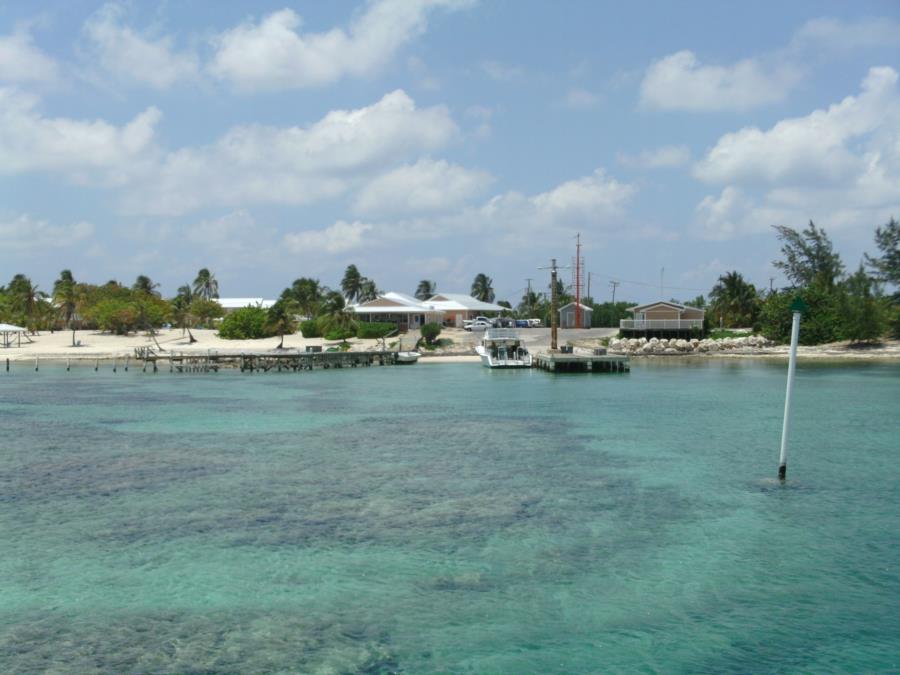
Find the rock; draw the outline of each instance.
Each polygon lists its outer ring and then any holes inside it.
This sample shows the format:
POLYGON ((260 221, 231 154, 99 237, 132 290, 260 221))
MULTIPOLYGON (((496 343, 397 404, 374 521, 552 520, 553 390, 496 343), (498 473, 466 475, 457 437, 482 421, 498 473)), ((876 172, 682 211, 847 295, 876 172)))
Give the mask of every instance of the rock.
POLYGON ((677 349, 670 347, 664 349, 663 353, 667 355, 674 355, 680 353, 677 349))

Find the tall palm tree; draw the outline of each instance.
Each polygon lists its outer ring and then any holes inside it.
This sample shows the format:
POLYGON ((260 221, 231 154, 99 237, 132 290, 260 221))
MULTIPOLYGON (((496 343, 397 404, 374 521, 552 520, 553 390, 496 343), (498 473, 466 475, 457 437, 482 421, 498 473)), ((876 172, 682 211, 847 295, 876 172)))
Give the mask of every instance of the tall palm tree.
POLYGON ((436 283, 433 281, 425 279, 420 281, 414 294, 417 299, 424 301, 436 294, 436 283))
POLYGON ((299 308, 296 302, 291 298, 282 297, 273 305, 269 309, 267 313, 267 324, 278 333, 280 337, 280 342, 276 349, 283 349, 284 338, 285 334, 293 334, 297 329, 296 314, 299 308))
POLYGON ((61 317, 68 328, 72 330, 72 346, 76 347, 76 332, 74 320, 82 298, 82 294, 70 270, 63 270, 60 274, 60 278, 54 282, 53 291, 53 300, 61 317))
POLYGON ((201 268, 198 273, 193 283, 193 292, 206 300, 215 299, 219 299, 219 290, 218 283, 215 277, 208 268, 201 268))
POLYGON ((39 304, 44 296, 39 287, 23 274, 16 274, 7 287, 7 292, 11 298, 13 310, 33 333, 36 332, 39 312, 39 304))
POLYGON ((322 304, 322 316, 321 314, 323 332, 326 336, 331 333, 341 333, 342 340, 346 341, 346 336, 353 333, 356 325, 355 316, 353 312, 349 311, 342 295, 335 291, 331 291, 326 296, 322 304))
POLYGON ((363 278, 356 266, 351 263, 346 269, 341 284, 341 288, 347 301, 352 303, 359 298, 362 287, 363 278))
POLYGON ((139 275, 132 287, 132 290, 142 294, 158 296, 159 292, 155 289, 159 288, 159 284, 155 283, 146 275, 139 275))
POLYGON ((493 302, 495 298, 495 294, 492 286, 493 280, 483 273, 478 273, 474 279, 471 288, 471 296, 483 302, 493 302))
POLYGON ((290 288, 285 290, 283 295, 288 295, 294 299, 299 305, 300 313, 307 317, 315 316, 318 313, 319 307, 324 295, 324 290, 320 283, 317 279, 307 278, 299 278, 295 280, 290 288))
POLYGON ((360 285, 360 290, 358 296, 358 303, 367 302, 376 299, 379 292, 374 281, 365 277, 364 276, 360 285))
POLYGON ((734 271, 721 275, 709 294, 710 304, 709 308, 712 313, 721 317, 723 324, 727 327, 736 327, 751 326, 756 320, 759 308, 759 299, 756 288, 745 280, 739 272, 734 271))

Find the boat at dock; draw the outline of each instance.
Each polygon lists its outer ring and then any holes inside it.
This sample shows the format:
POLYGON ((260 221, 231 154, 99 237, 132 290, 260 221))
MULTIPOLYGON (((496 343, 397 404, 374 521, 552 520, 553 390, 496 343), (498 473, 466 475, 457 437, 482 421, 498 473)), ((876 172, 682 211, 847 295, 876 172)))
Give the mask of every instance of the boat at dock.
POLYGON ((415 364, 421 355, 419 351, 400 351, 396 353, 395 362, 399 365, 415 364))
POLYGON ((475 350, 480 357, 484 366, 491 368, 530 368, 532 364, 532 356, 528 351, 518 331, 505 328, 486 329, 480 344, 476 346, 475 350))

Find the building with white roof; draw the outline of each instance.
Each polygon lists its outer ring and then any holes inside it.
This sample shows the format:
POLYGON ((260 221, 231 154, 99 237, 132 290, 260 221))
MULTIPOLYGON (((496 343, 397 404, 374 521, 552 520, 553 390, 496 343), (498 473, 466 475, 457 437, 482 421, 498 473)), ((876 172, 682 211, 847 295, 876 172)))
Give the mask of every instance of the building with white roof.
POLYGON ((419 328, 426 323, 441 322, 443 315, 442 311, 437 309, 430 302, 423 302, 411 296, 395 292, 389 292, 378 295, 375 299, 348 307, 358 316, 359 320, 369 322, 385 322, 396 323, 401 332, 419 328))
POLYGON ((462 328, 464 320, 476 318, 476 316, 500 312, 507 308, 496 304, 481 301, 469 295, 462 294, 442 293, 428 298, 427 303, 443 313, 443 324, 462 328))

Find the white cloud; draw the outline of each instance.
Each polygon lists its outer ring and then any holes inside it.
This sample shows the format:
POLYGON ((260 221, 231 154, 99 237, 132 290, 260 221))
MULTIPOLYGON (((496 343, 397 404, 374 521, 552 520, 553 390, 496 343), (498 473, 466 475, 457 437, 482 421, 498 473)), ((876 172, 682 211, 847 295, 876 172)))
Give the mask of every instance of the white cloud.
POLYGON ((682 145, 676 146, 664 146, 651 150, 646 150, 636 155, 632 155, 621 153, 617 156, 619 163, 630 168, 675 168, 686 165, 691 160, 691 153, 689 147, 682 145))
POLYGON ((340 253, 359 248, 364 244, 364 235, 372 230, 374 226, 359 221, 349 222, 341 220, 324 229, 291 233, 284 235, 284 244, 292 253, 300 255, 315 255, 323 252, 332 254, 340 253))
POLYGON ((208 205, 231 206, 253 203, 304 204, 336 197, 382 168, 445 145, 459 132, 456 125, 443 105, 419 110, 405 92, 398 90, 386 95, 376 103, 360 109, 332 111, 319 121, 307 127, 280 128, 257 125, 233 128, 214 144, 197 148, 185 148, 168 154, 157 168, 131 185, 125 202, 129 211, 162 214, 178 214, 208 205))
POLYGON ((571 89, 567 92, 563 102, 564 106, 573 109, 590 109, 596 107, 601 100, 600 96, 585 89, 576 87, 571 89))
POLYGON ((794 48, 822 50, 858 50, 900 45, 900 21, 889 17, 865 18, 853 22, 849 22, 829 17, 822 17, 808 21, 796 32, 792 44, 794 48))
POLYGON ((497 252, 544 245, 581 232, 613 232, 621 222, 627 206, 637 191, 634 186, 620 182, 598 169, 593 174, 562 183, 550 190, 530 196, 511 191, 496 195, 483 204, 443 214, 409 219, 375 225, 370 238, 375 241, 408 241, 414 239, 439 239, 455 236, 481 236, 489 232, 497 252))
POLYGON ((12 89, 0 89, 0 173, 17 173, 38 170, 59 170, 83 177, 82 171, 119 167, 123 168, 148 150, 153 140, 155 126, 162 115, 155 107, 149 108, 125 125, 118 127, 102 120, 92 121, 43 117, 37 109, 39 101, 35 96, 12 89))
POLYGON ((725 185, 719 196, 708 196, 698 205, 698 220, 704 237, 726 238, 763 230, 775 224, 801 224, 811 219, 823 226, 834 228, 869 227, 900 211, 900 95, 897 88, 898 74, 891 67, 871 68, 863 81, 860 94, 803 117, 782 120, 766 131, 750 127, 724 136, 694 168, 694 175, 705 182, 725 185))
POLYGON ((336 28, 320 33, 300 33, 302 18, 290 9, 282 9, 266 16, 258 23, 248 21, 217 36, 212 43, 216 51, 210 69, 213 75, 245 91, 287 89, 313 87, 332 83, 346 76, 360 77, 379 71, 402 46, 426 30, 428 13, 437 8, 455 9, 473 4, 467 0, 376 0, 369 4, 366 11, 352 21, 348 30, 336 28))
POLYGON ((443 211, 461 206, 478 194, 482 193, 492 181, 490 174, 484 171, 472 170, 440 160, 422 159, 414 164, 401 166, 378 176, 363 186, 354 202, 354 211, 365 216, 443 211))
POLYGON ((0 81, 20 83, 29 82, 51 82, 57 79, 59 74, 59 68, 54 60, 35 47, 30 33, 24 29, 20 29, 7 36, 0 36, 0 81))
POLYGON ((641 84, 641 104, 647 107, 668 110, 703 111, 744 110, 781 101, 800 80, 800 70, 786 63, 767 68, 758 60, 746 59, 729 66, 707 65, 701 64, 693 52, 684 50, 665 57, 653 63, 647 71, 641 84))
POLYGON ((26 213, 11 220, 0 219, 0 251, 38 251, 50 248, 65 248, 73 245, 90 237, 94 231, 94 226, 90 223, 81 221, 65 226, 54 226, 43 220, 36 220, 26 213))
POLYGON ((194 79, 199 72, 196 55, 189 53, 175 53, 171 36, 154 39, 139 33, 122 23, 124 12, 123 6, 117 3, 108 3, 85 22, 84 29, 91 51, 101 68, 122 81, 143 84, 158 89, 168 88, 177 82, 194 79))
POLYGON ((735 181, 773 183, 786 181, 801 183, 841 182, 859 171, 867 160, 851 146, 851 141, 872 133, 888 121, 896 118, 898 113, 897 72, 890 68, 873 68, 863 81, 860 96, 850 96, 824 110, 818 110, 805 117, 782 120, 766 132, 752 126, 723 136, 694 169, 695 177, 707 182, 722 183, 735 181))

